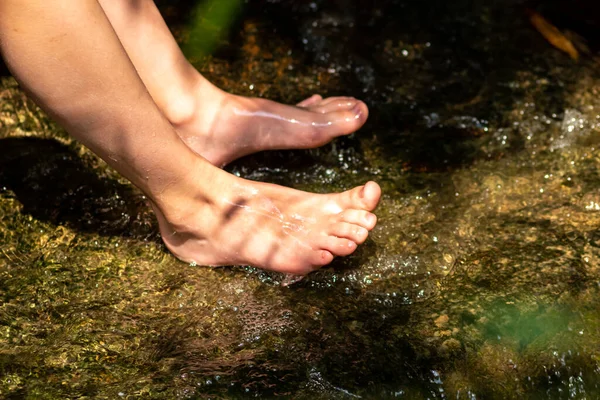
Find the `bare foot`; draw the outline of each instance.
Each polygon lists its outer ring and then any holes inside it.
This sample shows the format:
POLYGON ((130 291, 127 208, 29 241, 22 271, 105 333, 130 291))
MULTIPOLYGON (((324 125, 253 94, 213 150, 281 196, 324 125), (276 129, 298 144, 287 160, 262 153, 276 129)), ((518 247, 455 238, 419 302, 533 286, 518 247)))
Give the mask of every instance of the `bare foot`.
POLYGON ((315 95, 295 106, 287 106, 263 99, 246 98, 225 93, 206 80, 188 61, 183 54, 152 0, 121 1, 99 0, 101 5, 126 52, 159 109, 177 130, 187 145, 215 165, 220 167, 239 157, 262 150, 309 148, 321 146, 336 137, 353 132, 361 127, 367 119, 368 110, 365 104, 353 98, 338 97, 325 99, 315 95))
POLYGON ((368 233, 376 224, 376 216, 370 212, 378 205, 381 193, 379 186, 373 182, 339 194, 313 194, 279 186, 240 179, 214 167, 209 181, 206 174, 202 175, 197 194, 184 191, 183 195, 161 200, 166 206, 161 209, 170 211, 164 213, 155 207, 163 240, 171 252, 182 261, 204 265, 250 265, 269 270, 304 275, 331 262, 335 256, 345 256, 350 254, 367 239, 368 233))
POLYGON ((165 112, 182 139, 192 149, 215 165, 221 167, 240 157, 263 150, 315 148, 324 145, 336 137, 349 134, 360 128, 365 122, 368 116, 368 108, 362 101, 349 97, 335 97, 324 99, 318 95, 314 95, 295 106, 290 106, 259 98, 247 98, 226 93, 202 80, 195 91, 198 95, 194 101, 185 104, 173 102, 170 110, 165 112))

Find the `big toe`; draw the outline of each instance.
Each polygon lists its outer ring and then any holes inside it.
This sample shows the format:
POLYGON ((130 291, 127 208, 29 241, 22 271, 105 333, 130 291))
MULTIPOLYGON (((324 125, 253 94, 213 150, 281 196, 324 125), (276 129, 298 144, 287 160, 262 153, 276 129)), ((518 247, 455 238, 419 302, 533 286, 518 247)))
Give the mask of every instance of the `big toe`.
POLYGON ((352 208, 370 211, 374 210, 378 205, 381 195, 381 188, 376 182, 370 181, 365 184, 365 185, 357 187, 348 191, 342 193, 341 196, 343 204, 343 208, 352 208))
POLYGON ((354 132, 362 127, 368 118, 368 108, 365 103, 358 101, 349 109, 337 109, 334 111, 323 113, 314 113, 312 126, 317 128, 315 132, 326 137, 330 138, 349 134, 354 132))
POLYGON ((364 185, 362 193, 361 193, 364 204, 367 206, 367 210, 371 211, 375 209, 379 203, 381 196, 381 188, 377 183, 373 181, 369 181, 364 185))

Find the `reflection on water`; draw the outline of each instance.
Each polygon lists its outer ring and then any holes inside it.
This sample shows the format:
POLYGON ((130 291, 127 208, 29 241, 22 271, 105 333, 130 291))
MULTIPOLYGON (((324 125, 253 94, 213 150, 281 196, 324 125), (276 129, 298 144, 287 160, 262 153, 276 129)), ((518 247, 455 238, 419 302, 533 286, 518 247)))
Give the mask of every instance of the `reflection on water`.
MULTIPOLYGON (((286 287, 286 277, 249 268, 208 269, 180 264, 163 250, 143 197, 54 127, 22 94, 11 80, 4 80, 0 100, 0 238, 0 397, 93 397, 208 398, 212 397, 381 398, 594 398, 600 396, 600 246, 600 96, 598 66, 588 59, 577 64, 550 46, 528 24, 518 1, 405 2, 395 1, 280 2, 272 0, 249 3, 228 44, 197 66, 219 85, 240 94, 263 96, 291 103, 313 94, 361 96, 371 107, 370 122, 358 133, 317 150, 258 154, 227 167, 236 175, 317 191, 341 190, 374 178, 384 187, 384 199, 378 210, 379 223, 370 240, 357 253, 286 287)), ((174 2, 164 9, 174 22, 184 6, 174 2)))

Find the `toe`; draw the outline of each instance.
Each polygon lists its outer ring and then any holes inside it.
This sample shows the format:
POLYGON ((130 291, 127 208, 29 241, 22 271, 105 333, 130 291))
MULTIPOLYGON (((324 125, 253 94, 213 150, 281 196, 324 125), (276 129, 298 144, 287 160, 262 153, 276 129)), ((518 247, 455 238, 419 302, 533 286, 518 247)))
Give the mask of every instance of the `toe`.
POLYGON ((313 265, 317 267, 321 267, 330 263, 333 261, 334 256, 330 251, 326 250, 322 250, 315 252, 314 257, 311 261, 313 265))
POLYGON ((375 209, 380 201, 381 195, 381 188, 376 182, 370 181, 364 185, 364 189, 362 194, 363 202, 367 205, 367 210, 371 211, 375 209))
POLYGON ((301 107, 304 108, 309 107, 316 104, 317 103, 321 102, 323 100, 322 96, 315 94, 297 104, 297 107, 301 107))
POLYGON ((368 235, 368 230, 361 226, 352 224, 345 222, 341 222, 331 226, 329 234, 335 236, 339 238, 344 238, 352 241, 358 244, 362 244, 367 239, 368 235))
POLYGON ((349 98, 351 99, 343 98, 338 98, 338 101, 331 101, 324 104, 323 102, 314 104, 310 108, 311 111, 321 113, 323 114, 337 111, 352 110, 356 105, 360 103, 365 104, 355 99, 349 98))
POLYGON ((338 256, 346 256, 352 253, 357 249, 357 245, 354 241, 343 238, 339 238, 334 236, 329 236, 322 242, 323 249, 328 251, 332 254, 338 256))
POLYGON ((338 136, 352 133, 362 127, 368 118, 368 107, 362 102, 357 102, 350 110, 341 110, 328 112, 322 115, 319 119, 321 122, 320 126, 324 128, 330 136, 338 136))
POLYGON ((330 97, 323 99, 317 104, 314 105, 319 106, 325 106, 331 103, 352 103, 354 104, 359 101, 356 98, 348 96, 337 96, 335 97, 330 97))
POLYGON ((302 116, 301 122, 295 121, 310 129, 302 129, 302 135, 289 135, 290 138, 294 138, 294 144, 293 148, 311 148, 319 146, 329 142, 337 137, 350 134, 362 127, 366 121, 368 110, 362 102, 357 104, 351 110, 337 111, 324 114, 317 113, 310 111, 305 112, 302 116))
POLYGON ((370 211, 375 209, 379 201, 381 194, 381 190, 378 184, 372 181, 368 181, 365 185, 354 188, 345 192, 341 193, 342 208, 352 208, 370 211))
POLYGON ((372 213, 365 210, 352 209, 348 209, 336 215, 337 221, 345 222, 351 224, 360 226, 368 230, 372 230, 376 224, 377 220, 376 215, 372 213))

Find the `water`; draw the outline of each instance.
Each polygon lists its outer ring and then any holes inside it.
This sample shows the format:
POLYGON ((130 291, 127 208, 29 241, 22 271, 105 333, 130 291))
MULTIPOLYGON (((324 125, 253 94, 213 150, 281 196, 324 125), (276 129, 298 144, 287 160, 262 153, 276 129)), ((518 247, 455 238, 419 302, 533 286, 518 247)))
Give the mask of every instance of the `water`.
MULTIPOLYGON (((521 4, 509 1, 405 2, 281 2, 273 0, 249 3, 230 37, 213 58, 196 60, 199 68, 220 86, 242 95, 257 95, 292 103, 314 94, 361 96, 370 106, 369 122, 360 132, 317 150, 267 153, 246 158, 227 168, 236 175, 319 192, 345 189, 373 178, 381 184, 385 196, 378 210, 379 226, 358 252, 298 282, 248 267, 208 269, 176 262, 160 244, 150 210, 141 194, 60 131, 6 78, 0 93, 0 299, 0 398, 128 398, 145 395, 151 398, 286 397, 318 399, 387 398, 421 399, 594 398, 600 396, 600 158, 600 105, 598 64, 588 58, 578 63, 548 45, 528 24, 521 4)), ((185 3, 165 8, 179 37, 185 38, 185 28, 178 24, 185 3)))

